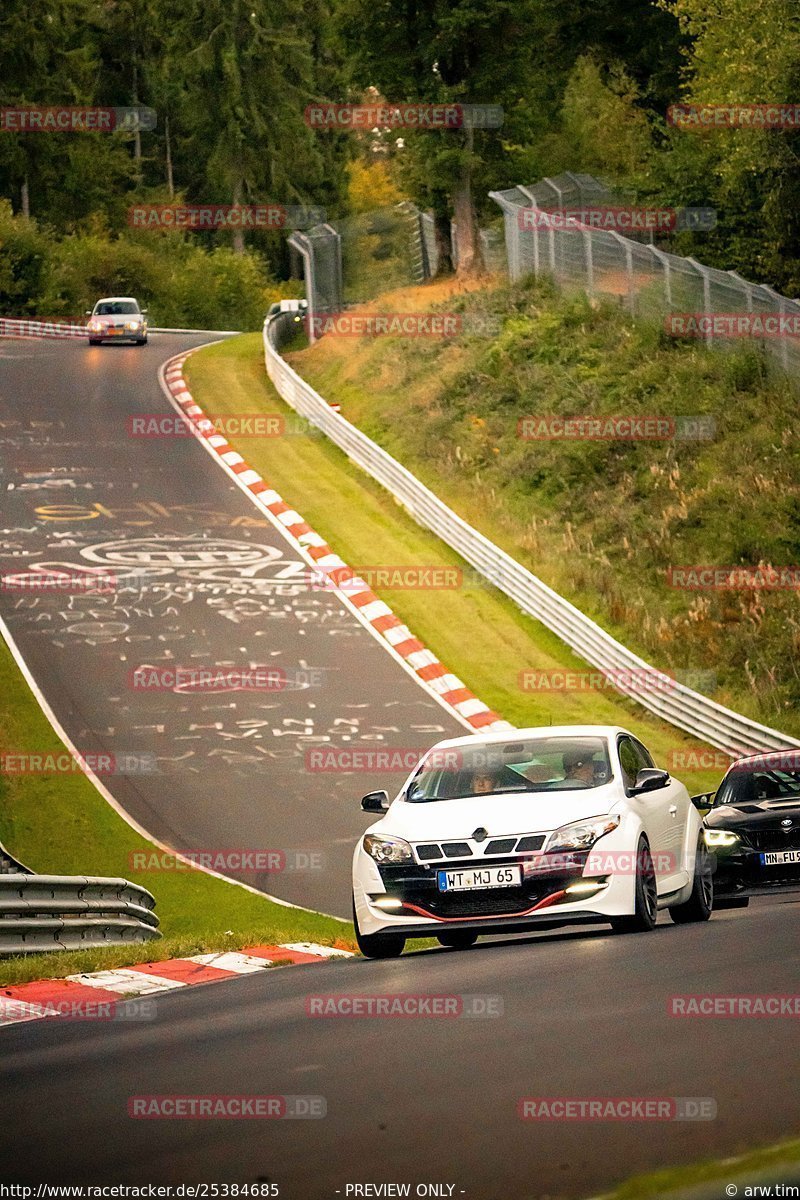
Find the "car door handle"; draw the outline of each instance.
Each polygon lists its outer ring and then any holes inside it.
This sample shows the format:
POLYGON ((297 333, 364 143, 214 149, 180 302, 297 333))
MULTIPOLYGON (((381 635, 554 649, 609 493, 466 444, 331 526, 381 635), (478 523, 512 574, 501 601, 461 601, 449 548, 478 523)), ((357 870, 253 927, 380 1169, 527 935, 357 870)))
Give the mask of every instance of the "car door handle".
POLYGON ((675 816, 677 813, 677 806, 673 805, 674 806, 670 806, 668 811, 671 816, 675 816))

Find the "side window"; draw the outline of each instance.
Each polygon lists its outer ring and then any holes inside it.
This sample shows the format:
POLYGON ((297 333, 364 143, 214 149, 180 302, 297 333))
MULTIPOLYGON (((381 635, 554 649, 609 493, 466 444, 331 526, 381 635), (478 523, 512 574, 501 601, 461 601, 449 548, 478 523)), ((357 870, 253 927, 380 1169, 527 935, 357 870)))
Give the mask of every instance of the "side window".
POLYGON ((634 738, 631 740, 640 760, 640 769, 645 768, 651 768, 655 767, 652 757, 648 751, 641 742, 634 738))
POLYGON ((651 766, 647 753, 642 746, 630 737, 626 736, 619 739, 618 747, 619 756, 624 780, 626 787, 634 787, 638 772, 642 767, 651 766))
POLYGON ((633 740, 629 738, 619 738, 619 763, 622 770, 622 777, 625 781, 625 787, 631 787, 635 784, 639 768, 639 757, 633 747, 633 740))

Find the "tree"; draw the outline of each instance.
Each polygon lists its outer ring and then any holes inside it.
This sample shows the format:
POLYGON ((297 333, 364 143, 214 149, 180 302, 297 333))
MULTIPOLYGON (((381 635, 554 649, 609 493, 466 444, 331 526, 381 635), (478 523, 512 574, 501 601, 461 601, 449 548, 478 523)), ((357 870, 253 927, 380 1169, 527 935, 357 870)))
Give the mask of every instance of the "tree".
POLYGON ((456 102, 503 105, 505 122, 500 131, 421 132, 407 135, 400 160, 408 188, 418 202, 432 207, 437 215, 456 219, 459 273, 480 270, 476 215, 487 208, 486 192, 518 182, 539 164, 537 144, 545 145, 558 116, 566 79, 579 56, 594 49, 606 57, 612 48, 641 89, 654 78, 662 91, 664 78, 677 73, 677 22, 647 0, 591 0, 436 0, 423 4, 406 0, 341 0, 339 18, 342 36, 352 60, 352 83, 358 87, 375 86, 391 101, 456 102))
MULTIPOLYGON (((712 263, 736 268, 759 281, 768 282, 795 295, 800 291, 800 129, 767 130, 723 127, 700 134, 674 129, 667 150, 658 165, 666 185, 683 192, 680 198, 714 205, 718 209, 719 229, 708 243, 712 263)), ((800 27, 795 0, 716 0, 712 11, 706 0, 664 0, 663 6, 678 18, 686 38, 683 101, 696 104, 749 104, 772 103, 796 105, 800 90, 800 27)))
MULTIPOLYGON (((270 202, 296 204, 319 203, 318 196, 327 189, 325 172, 336 165, 326 161, 316 134, 304 123, 304 110, 315 92, 315 60, 303 10, 284 7, 275 0, 189 0, 179 5, 172 0, 168 19, 173 31, 167 50, 169 64, 180 63, 186 94, 170 125, 189 198, 237 205, 270 202)), ((245 244, 242 231, 234 233, 234 246, 240 253, 245 244)))
MULTIPOLYGON (((0 43, 0 105, 14 107, 50 105, 73 106, 112 105, 115 100, 95 94, 101 67, 101 10, 86 0, 42 0, 32 7, 23 0, 4 0, 4 35, 0 43)), ((130 186, 130 159, 123 136, 104 132, 54 132, 0 132, 0 190, 23 214, 39 216, 59 228, 72 229, 92 213, 109 213, 115 209, 116 195, 130 186)))

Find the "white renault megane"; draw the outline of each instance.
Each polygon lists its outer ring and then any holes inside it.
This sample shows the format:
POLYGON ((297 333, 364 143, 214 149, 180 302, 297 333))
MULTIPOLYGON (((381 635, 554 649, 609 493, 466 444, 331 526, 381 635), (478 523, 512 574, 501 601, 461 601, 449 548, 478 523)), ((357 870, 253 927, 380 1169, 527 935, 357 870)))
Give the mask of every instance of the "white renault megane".
POLYGON ((357 843, 353 866, 353 910, 358 945, 367 957, 384 958, 400 955, 408 938, 435 936, 445 947, 469 948, 481 933, 506 933, 578 922, 608 922, 619 932, 652 930, 663 907, 677 923, 708 920, 713 902, 711 863, 701 832, 702 820, 683 785, 655 765, 643 743, 621 727, 564 726, 471 736, 440 742, 426 753, 393 802, 384 791, 364 796, 362 809, 384 815, 357 843))

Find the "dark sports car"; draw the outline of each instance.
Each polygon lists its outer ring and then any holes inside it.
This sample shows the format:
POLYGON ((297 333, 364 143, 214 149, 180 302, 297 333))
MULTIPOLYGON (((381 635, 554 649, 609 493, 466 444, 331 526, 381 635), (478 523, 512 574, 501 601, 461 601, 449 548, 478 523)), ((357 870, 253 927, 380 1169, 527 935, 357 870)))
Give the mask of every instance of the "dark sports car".
POLYGON ((731 765, 716 794, 707 798, 711 806, 705 817, 706 842, 715 859, 714 889, 718 907, 746 906, 749 896, 786 888, 800 888, 800 750, 761 754, 739 759, 731 765))

